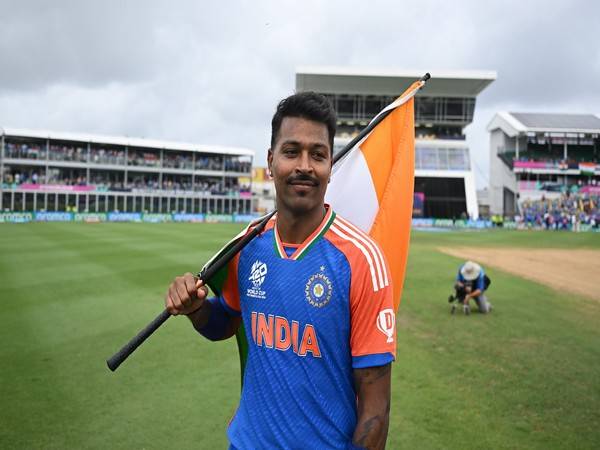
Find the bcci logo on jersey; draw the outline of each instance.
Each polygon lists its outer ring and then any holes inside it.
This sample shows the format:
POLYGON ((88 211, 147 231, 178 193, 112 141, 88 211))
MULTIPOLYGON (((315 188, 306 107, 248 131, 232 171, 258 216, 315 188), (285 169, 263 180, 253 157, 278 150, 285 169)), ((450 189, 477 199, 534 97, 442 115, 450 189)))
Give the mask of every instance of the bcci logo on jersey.
POLYGON ((305 286, 305 295, 307 300, 312 306, 320 308, 326 305, 330 301, 332 293, 332 283, 326 275, 322 273, 318 273, 311 276, 305 286))
POLYGON ((251 268, 251 273, 248 280, 252 282, 252 287, 247 290, 247 296, 255 298, 264 299, 266 298, 265 291, 261 290, 261 287, 265 279, 267 272, 267 265, 257 259, 253 264, 251 268))

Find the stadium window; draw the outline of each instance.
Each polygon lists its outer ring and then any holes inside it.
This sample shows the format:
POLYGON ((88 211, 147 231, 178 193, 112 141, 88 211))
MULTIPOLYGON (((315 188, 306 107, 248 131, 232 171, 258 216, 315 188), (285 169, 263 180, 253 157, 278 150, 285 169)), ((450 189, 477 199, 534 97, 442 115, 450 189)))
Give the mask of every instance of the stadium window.
POLYGON ((45 199, 46 201, 46 194, 42 193, 39 193, 35 194, 34 192, 34 203, 33 210, 38 211, 46 210, 45 199))
POLYGON ((88 203, 87 212, 94 213, 98 212, 97 207, 98 209, 98 205, 97 202, 98 196, 96 195, 90 194, 88 198, 88 203))
POLYGON ((437 169, 437 150, 434 148, 420 148, 420 154, 421 152, 420 158, 422 169, 437 169))
POLYGON ((468 149, 453 149, 449 151, 449 155, 448 160, 450 170, 469 170, 468 157, 468 149))
POLYGON ((446 119, 453 121, 460 121, 464 120, 464 116, 463 99, 461 98, 448 98, 446 102, 446 119))
POLYGON ((66 194, 57 194, 56 196, 57 202, 56 212, 57 211, 67 211, 68 201, 68 195, 66 194))
POLYGON ((348 95, 341 95, 337 97, 337 113, 339 118, 346 119, 354 119, 355 117, 354 113, 355 105, 355 101, 354 96, 348 95))
POLYGON ((416 97, 415 99, 416 121, 433 121, 435 118, 436 108, 435 99, 431 97, 416 97))
POLYGON ((366 96, 364 99, 364 112, 366 117, 370 119, 380 112, 382 108, 382 101, 381 97, 375 96, 366 96))

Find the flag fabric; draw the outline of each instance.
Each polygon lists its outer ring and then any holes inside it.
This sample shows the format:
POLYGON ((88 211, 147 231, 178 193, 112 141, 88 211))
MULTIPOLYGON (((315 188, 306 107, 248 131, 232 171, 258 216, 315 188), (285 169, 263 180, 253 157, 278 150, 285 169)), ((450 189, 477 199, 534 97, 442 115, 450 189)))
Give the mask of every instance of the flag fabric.
POLYGON ((395 311, 399 307, 408 254, 413 207, 414 173, 414 95, 425 82, 417 81, 410 87, 394 102, 381 112, 391 109, 394 110, 364 138, 350 152, 334 169, 334 173, 326 195, 326 202, 332 205, 333 209, 375 239, 384 253, 387 260, 393 281, 395 311))
POLYGON ((596 168, 596 164, 592 162, 580 162, 579 165, 579 169, 582 175, 594 175, 595 173, 596 168))

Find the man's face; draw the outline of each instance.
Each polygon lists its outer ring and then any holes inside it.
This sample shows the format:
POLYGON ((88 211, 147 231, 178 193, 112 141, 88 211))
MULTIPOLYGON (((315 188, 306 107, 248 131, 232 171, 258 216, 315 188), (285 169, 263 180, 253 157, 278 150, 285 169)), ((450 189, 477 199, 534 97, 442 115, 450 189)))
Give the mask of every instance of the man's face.
POLYGON ((328 130, 324 124, 306 119, 295 117, 284 117, 274 147, 268 150, 268 164, 275 183, 278 209, 285 209, 297 215, 312 211, 323 206, 325 193, 331 173, 332 161, 328 130))

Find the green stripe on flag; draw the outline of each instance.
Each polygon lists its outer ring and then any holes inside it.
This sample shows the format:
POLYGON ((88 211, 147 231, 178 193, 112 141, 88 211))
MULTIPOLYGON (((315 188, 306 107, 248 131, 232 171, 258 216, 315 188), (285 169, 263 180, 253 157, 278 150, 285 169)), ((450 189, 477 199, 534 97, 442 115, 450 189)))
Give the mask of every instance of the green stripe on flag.
POLYGON ((246 338, 245 329, 242 321, 236 333, 236 339, 238 347, 239 356, 240 362, 240 376, 241 374, 240 383, 243 388, 243 383, 245 370, 248 354, 248 342, 246 338))

